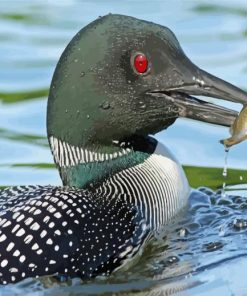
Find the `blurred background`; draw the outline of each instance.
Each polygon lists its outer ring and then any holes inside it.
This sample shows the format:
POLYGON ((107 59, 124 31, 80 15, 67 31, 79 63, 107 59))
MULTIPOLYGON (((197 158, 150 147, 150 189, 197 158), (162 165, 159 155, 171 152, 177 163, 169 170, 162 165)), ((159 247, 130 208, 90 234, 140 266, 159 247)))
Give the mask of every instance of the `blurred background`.
MULTIPOLYGON (((247 87, 247 4, 245 0, 198 1, 130 0, 119 1, 109 0, 104 1, 100 0, 70 0, 50 1, 46 0, 24 1, 7 1, 1 0, 0 5, 0 180, 0 186, 20 184, 60 184, 60 180, 57 172, 53 166, 53 160, 50 153, 46 137, 46 105, 49 86, 55 66, 64 48, 77 31, 99 16, 110 12, 129 15, 155 22, 169 27, 174 31, 186 53, 192 61, 204 69, 244 89, 247 87)), ((224 163, 224 148, 217 142, 228 135, 228 129, 201 123, 179 119, 173 126, 157 135, 158 139, 167 145, 183 164, 204 167, 217 167, 222 168, 224 163)), ((231 149, 229 157, 229 167, 241 169, 246 169, 247 165, 246 151, 247 147, 247 141, 231 149)), ((240 106, 224 103, 225 106, 240 110, 240 106)), ((218 170, 216 176, 222 177, 218 170)))

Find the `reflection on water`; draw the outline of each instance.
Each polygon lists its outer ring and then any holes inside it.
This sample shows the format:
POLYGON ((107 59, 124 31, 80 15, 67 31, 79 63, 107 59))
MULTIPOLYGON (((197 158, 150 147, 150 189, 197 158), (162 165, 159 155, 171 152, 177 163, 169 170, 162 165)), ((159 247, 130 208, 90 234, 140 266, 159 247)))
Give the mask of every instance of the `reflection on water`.
MULTIPOLYGON (((126 0, 119 2, 108 0, 81 1, 77 0, 45 1, 12 1, 2 0, 0 6, 0 186, 23 184, 60 184, 58 173, 54 168, 46 137, 45 115, 46 111, 46 100, 52 74, 57 61, 66 44, 79 29, 97 17, 111 12, 125 14, 152 21, 170 27, 176 34, 188 56, 197 64, 208 71, 246 89, 247 73, 247 5, 245 0, 230 1, 224 0, 217 4, 205 1, 169 1, 126 0)), ((81 285, 75 282, 61 284, 50 278, 39 281, 29 281, 0 289, 0 295, 11 295, 15 293, 35 295, 81 295, 81 293, 110 295, 114 293, 125 295, 169 295, 181 290, 188 291, 188 295, 205 295, 209 291, 214 295, 242 295, 247 294, 242 270, 247 268, 246 251, 247 200, 242 196, 247 196, 246 185, 226 187, 227 195, 222 197, 220 192, 214 193, 208 188, 192 194, 189 207, 172 222, 163 237, 144 251, 144 255, 128 270, 117 273, 109 279, 100 279, 81 285), (53 286, 45 291, 43 286, 53 286)), ((158 134, 157 138, 166 144, 184 165, 192 187, 207 186, 215 190, 223 185, 224 148, 217 142, 228 135, 228 129, 181 119, 166 131, 158 134)), ((246 142, 230 149, 228 161, 229 168, 226 185, 247 184, 247 175, 246 142)), ((224 106, 240 110, 241 106, 223 102, 224 106)))

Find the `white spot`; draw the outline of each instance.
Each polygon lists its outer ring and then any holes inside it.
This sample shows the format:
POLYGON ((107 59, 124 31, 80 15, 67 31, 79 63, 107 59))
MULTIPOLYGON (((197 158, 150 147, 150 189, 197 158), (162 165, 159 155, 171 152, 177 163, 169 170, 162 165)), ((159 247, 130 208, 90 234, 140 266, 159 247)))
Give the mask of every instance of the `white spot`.
POLYGON ((6 249, 8 252, 12 250, 15 245, 13 242, 10 242, 6 249))
POLYGON ((46 223, 51 219, 49 218, 51 217, 47 216, 42 220, 46 223))
POLYGON ((50 228, 53 228, 55 225, 54 221, 53 223, 52 221, 49 225, 50 228))
POLYGON ((16 219, 20 214, 20 212, 15 212, 12 217, 14 218, 12 219, 16 219))
POLYGON ((46 236, 47 232, 46 230, 43 230, 40 235, 41 238, 44 238, 46 236))
POLYGON ((53 215, 58 219, 62 217, 61 213, 57 212, 53 215))
POLYGON ((49 205, 47 208, 47 209, 50 213, 54 213, 56 211, 56 207, 55 209, 52 205, 49 205))
POLYGON ((79 208, 78 208, 75 210, 81 214, 82 212, 83 211, 79 208))
POLYGON ((56 230, 54 233, 58 235, 62 235, 61 234, 60 230, 56 230))
POLYGON ((54 248, 55 251, 58 251, 59 250, 59 246, 57 244, 54 248))
POLYGON ((21 236, 25 234, 25 231, 22 227, 16 234, 16 236, 20 237, 21 236))
POLYGON ((51 260, 50 259, 49 264, 56 264, 56 261, 55 260, 51 260))
POLYGON ((24 240, 25 243, 28 244, 30 243, 33 238, 33 236, 31 235, 27 235, 24 240))
POLYGON ((16 250, 13 254, 13 256, 18 257, 20 255, 20 251, 18 250, 16 250))
POLYGON ((64 205, 65 204, 61 201, 59 201, 57 205, 60 207, 64 205))
POLYGON ((52 239, 49 238, 46 242, 47 244, 52 245, 53 243, 52 239))
POLYGON ((40 227, 40 225, 36 222, 30 226, 30 229, 37 231, 40 227))
POLYGON ((37 250, 39 247, 40 246, 36 243, 32 246, 32 250, 37 250))
POLYGON ((23 214, 19 216, 16 221, 19 222, 25 218, 25 215, 23 214))
POLYGON ((47 203, 46 201, 42 203, 42 207, 47 207, 48 205, 48 201, 47 203))
POLYGON ((43 252, 40 248, 37 252, 38 255, 42 254, 43 252))
POLYGON ((0 236, 0 242, 1 242, 5 241, 7 237, 5 236, 7 235, 3 234, 0 236))
POLYGON ((36 211, 32 214, 37 215, 38 215, 42 212, 40 211, 42 210, 39 209, 35 210, 36 211))
POLYGON ((33 219, 34 218, 30 217, 26 219, 25 222, 26 225, 30 225, 32 223, 33 219))
POLYGON ((22 264, 26 259, 26 258, 23 254, 19 259, 19 260, 22 264))
POLYGON ((7 227, 7 226, 11 225, 11 221, 7 221, 3 226, 3 227, 7 227))
POLYGON ((18 224, 16 224, 13 229, 12 232, 13 233, 18 230, 18 228, 21 226, 18 224))
POLYGON ((5 258, 1 263, 1 267, 3 267, 7 266, 8 262, 7 258, 6 260, 5 258))

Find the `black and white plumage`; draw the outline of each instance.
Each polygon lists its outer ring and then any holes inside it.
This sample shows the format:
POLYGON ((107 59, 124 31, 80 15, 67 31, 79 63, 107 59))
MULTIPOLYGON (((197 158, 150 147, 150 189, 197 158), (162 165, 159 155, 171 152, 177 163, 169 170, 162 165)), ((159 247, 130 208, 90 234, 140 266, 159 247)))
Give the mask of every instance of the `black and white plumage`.
POLYGON ((143 163, 119 172, 98 185, 84 189, 78 189, 71 187, 33 186, 22 186, 9 188, 0 191, 0 244, 1 248, 0 259, 0 283, 4 284, 16 282, 27 277, 35 277, 45 275, 66 275, 70 277, 80 277, 85 279, 101 275, 108 275, 113 271, 120 267, 137 253, 147 239, 150 239, 155 232, 160 230, 178 210, 184 206, 189 192, 187 181, 180 166, 163 145, 157 144, 156 150, 143 163))
POLYGON ((142 242, 148 234, 148 228, 144 219, 140 219, 140 215, 135 207, 127 204, 121 199, 107 200, 101 197, 97 199, 95 195, 86 190, 77 190, 73 188, 31 186, 29 187, 16 187, 0 191, 2 210, 0 216, 0 243, 1 247, 0 262, 0 283, 4 284, 18 281, 27 277, 34 277, 40 275, 53 275, 58 274, 86 278, 93 277, 99 274, 108 275, 126 259, 133 256, 138 250, 142 242))

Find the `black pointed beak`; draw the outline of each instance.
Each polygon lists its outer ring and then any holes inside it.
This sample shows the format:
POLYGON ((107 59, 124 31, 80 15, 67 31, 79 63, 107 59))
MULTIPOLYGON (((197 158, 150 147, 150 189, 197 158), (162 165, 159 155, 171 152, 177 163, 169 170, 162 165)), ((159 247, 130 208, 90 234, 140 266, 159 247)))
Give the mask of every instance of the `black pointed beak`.
POLYGON ((226 126, 231 126, 238 114, 238 112, 200 100, 192 96, 194 95, 199 96, 206 96, 229 101, 246 105, 247 103, 247 93, 235 86, 200 69, 187 60, 186 66, 182 65, 183 70, 181 75, 183 83, 173 83, 173 86, 166 88, 163 92, 155 91, 156 95, 161 93, 172 103, 178 108, 179 117, 184 117, 219 125, 226 126))
POLYGON ((171 93, 174 92, 176 98, 175 101, 179 107, 179 116, 186 117, 197 120, 225 126, 231 126, 235 119, 238 113, 235 111, 222 107, 199 100, 195 98, 191 97, 191 95, 206 96, 220 99, 242 104, 247 104, 247 93, 239 88, 225 81, 202 70, 192 64, 192 74, 187 73, 186 77, 183 85, 168 89, 171 93))

